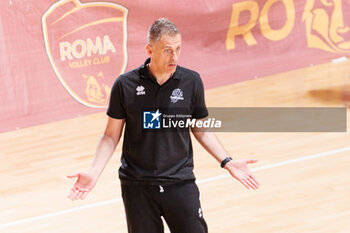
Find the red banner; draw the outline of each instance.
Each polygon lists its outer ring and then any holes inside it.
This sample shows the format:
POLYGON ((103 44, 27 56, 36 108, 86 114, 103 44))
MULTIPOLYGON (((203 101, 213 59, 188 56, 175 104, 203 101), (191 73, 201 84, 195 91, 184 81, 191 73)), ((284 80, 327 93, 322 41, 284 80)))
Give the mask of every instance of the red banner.
POLYGON ((27 0, 23 1, 3 0, 0 4, 0 76, 3 88, 0 93, 0 132, 92 113, 105 110, 113 81, 122 73, 139 66, 147 57, 145 46, 148 27, 156 18, 165 17, 173 21, 182 33, 183 47, 179 64, 200 72, 206 88, 229 84, 316 64, 327 62, 334 58, 347 55, 350 51, 350 2, 337 0, 268 0, 216 1, 200 0, 190 1, 182 0, 174 1, 128 0, 96 1, 62 0, 27 0))

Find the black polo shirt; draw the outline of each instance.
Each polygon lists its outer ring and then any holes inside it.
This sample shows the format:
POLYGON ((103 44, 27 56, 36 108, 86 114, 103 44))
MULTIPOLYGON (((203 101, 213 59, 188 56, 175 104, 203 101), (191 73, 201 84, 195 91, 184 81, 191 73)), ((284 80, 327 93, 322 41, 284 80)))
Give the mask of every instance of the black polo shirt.
POLYGON ((170 114, 178 113, 190 115, 193 118, 200 119, 209 115, 205 104, 203 83, 198 73, 177 65, 176 72, 164 84, 159 85, 154 77, 150 74, 146 65, 151 61, 149 57, 142 66, 119 76, 112 88, 109 106, 106 114, 112 118, 121 119, 125 118, 126 122, 121 160, 122 165, 119 170, 119 176, 122 184, 160 184, 171 183, 183 180, 195 179, 193 172, 193 154, 189 128, 179 130, 175 129, 144 129, 144 117, 145 111, 154 111, 159 110, 163 114, 170 114))

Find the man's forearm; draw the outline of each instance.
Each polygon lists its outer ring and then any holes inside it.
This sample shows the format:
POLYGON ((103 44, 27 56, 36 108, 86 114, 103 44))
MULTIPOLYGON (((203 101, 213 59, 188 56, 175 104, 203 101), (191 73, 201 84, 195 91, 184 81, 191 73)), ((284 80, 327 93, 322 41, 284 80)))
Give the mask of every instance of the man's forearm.
POLYGON ((193 131, 193 133, 198 142, 205 148, 207 152, 211 154, 219 163, 227 157, 230 155, 227 153, 222 145, 214 133, 210 132, 199 132, 193 131))
POLYGON ((94 160, 89 170, 90 174, 97 179, 101 174, 108 162, 112 156, 116 146, 118 142, 115 143, 112 139, 112 138, 106 135, 103 135, 99 143, 98 144, 95 155, 94 160))

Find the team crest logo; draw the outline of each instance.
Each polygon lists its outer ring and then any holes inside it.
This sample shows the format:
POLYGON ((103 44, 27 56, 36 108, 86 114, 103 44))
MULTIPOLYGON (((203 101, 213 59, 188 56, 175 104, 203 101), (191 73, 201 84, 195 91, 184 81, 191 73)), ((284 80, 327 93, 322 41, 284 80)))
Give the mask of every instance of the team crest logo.
POLYGON ((77 0, 61 0, 52 5, 42 16, 43 33, 47 54, 53 69, 56 75, 62 84, 72 97, 79 102, 89 107, 102 108, 108 105, 111 88, 116 77, 120 74, 124 73, 127 63, 127 50, 126 46, 127 38, 127 16, 128 10, 124 7, 115 3, 101 2, 96 2, 82 3, 77 0))
POLYGON ((306 33, 308 46, 311 48, 318 48, 330 52, 350 52, 350 44, 349 37, 350 27, 349 17, 347 20, 346 18, 350 9, 350 2, 347 0, 307 0, 306 3, 303 15, 303 20, 306 26, 306 33))
POLYGON ((179 100, 184 100, 183 95, 183 93, 181 89, 180 88, 176 88, 178 89, 173 90, 172 95, 171 94, 170 99, 172 103, 176 103, 179 100))

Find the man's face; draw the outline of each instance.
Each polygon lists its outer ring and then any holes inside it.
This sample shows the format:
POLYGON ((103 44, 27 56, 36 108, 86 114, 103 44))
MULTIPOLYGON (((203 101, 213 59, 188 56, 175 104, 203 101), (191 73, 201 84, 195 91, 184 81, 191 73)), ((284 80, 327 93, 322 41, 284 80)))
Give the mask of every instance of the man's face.
POLYGON ((175 73, 181 51, 181 36, 179 33, 173 36, 167 35, 161 35, 160 40, 151 42, 150 45, 147 45, 147 49, 148 53, 151 58, 152 67, 154 67, 156 72, 163 73, 175 73))

